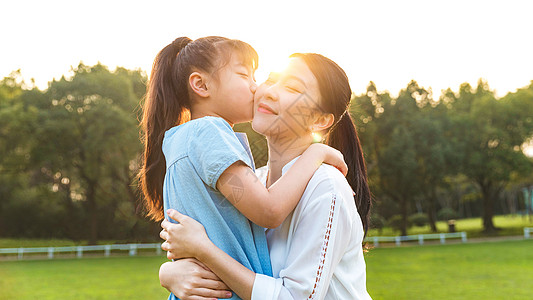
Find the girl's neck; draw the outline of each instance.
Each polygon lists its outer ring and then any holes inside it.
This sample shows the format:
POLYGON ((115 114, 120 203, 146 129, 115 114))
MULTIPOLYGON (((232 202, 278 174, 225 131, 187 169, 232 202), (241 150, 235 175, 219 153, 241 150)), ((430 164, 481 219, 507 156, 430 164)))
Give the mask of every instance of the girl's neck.
POLYGON ((208 116, 210 116, 222 118, 227 122, 229 123, 232 128, 233 128, 234 124, 217 113, 209 109, 209 107, 203 107, 199 105, 194 105, 191 109, 191 120, 192 120, 208 116))
POLYGON ((271 138, 267 137, 269 155, 268 164, 268 175, 266 183, 267 188, 277 181, 282 175, 282 170, 285 165, 295 158, 300 155, 310 146, 312 141, 308 139, 304 138, 297 139, 293 142, 289 148, 285 149, 286 145, 284 144, 280 145, 275 143, 271 138))

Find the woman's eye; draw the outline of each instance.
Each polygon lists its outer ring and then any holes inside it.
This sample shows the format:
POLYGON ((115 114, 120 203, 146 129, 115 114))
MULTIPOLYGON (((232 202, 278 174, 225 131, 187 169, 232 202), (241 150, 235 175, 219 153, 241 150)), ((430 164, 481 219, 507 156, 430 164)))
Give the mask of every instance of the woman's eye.
POLYGON ((239 75, 247 78, 250 76, 248 74, 244 73, 237 73, 239 75))
POLYGON ((295 93, 301 93, 301 92, 300 90, 296 88, 291 86, 288 86, 286 87, 287 89, 288 90, 295 93))

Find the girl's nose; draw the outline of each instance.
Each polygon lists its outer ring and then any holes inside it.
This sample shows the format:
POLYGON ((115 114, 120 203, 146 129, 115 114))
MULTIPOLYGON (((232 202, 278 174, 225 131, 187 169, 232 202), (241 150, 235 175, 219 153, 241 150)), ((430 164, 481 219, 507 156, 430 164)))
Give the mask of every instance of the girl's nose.
POLYGON ((257 90, 257 84, 254 82, 252 82, 250 86, 250 88, 251 92, 255 94, 255 93, 257 90))

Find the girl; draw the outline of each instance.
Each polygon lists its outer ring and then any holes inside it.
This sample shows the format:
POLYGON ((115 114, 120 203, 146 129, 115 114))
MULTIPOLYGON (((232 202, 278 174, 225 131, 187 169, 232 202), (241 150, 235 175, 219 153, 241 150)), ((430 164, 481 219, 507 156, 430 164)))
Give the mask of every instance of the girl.
POLYGON ((366 290, 366 274, 362 242, 368 228, 371 199, 363 154, 353 122, 348 112, 351 92, 345 72, 332 61, 318 54, 294 54, 286 71, 281 74, 272 74, 268 80, 258 88, 255 98, 256 115, 253 120, 253 129, 267 137, 270 157, 268 165, 258 170, 262 182, 268 187, 280 177, 295 169, 304 156, 299 156, 313 141, 312 132, 326 134, 326 143, 339 149, 343 153, 349 168, 347 178, 330 166, 321 166, 312 177, 297 207, 279 227, 267 230, 267 237, 274 277, 254 273, 218 249, 206 236, 201 225, 176 211, 170 210, 170 216, 181 224, 171 224, 164 221, 161 237, 167 241, 161 245, 171 258, 192 257, 201 261, 198 266, 190 260, 165 263, 160 270, 160 280, 165 287, 183 294, 188 299, 206 299, 199 296, 220 296, 223 284, 211 289, 204 278, 208 278, 214 287, 218 277, 244 299, 371 299, 366 290), (286 151, 277 156, 274 150, 280 146, 269 123, 279 122, 302 131, 293 137, 296 141, 291 151, 286 151), (297 120, 294 116, 301 111, 312 111, 307 118, 297 120), (261 113, 263 106, 271 107, 272 113, 261 113), (185 280, 179 282, 173 280, 180 277, 185 280), (187 274, 188 269, 199 271, 187 274))
POLYGON ((173 208, 202 223, 208 235, 216 246, 245 267, 259 274, 272 275, 264 228, 276 228, 295 207, 313 173, 324 161, 334 163, 343 171, 347 172, 341 153, 323 145, 315 145, 306 150, 296 168, 267 189, 257 179, 253 172, 253 161, 247 144, 238 138, 232 129, 233 124, 252 120, 253 97, 256 87, 253 76, 257 63, 257 55, 254 49, 244 42, 220 37, 209 37, 192 40, 183 36, 162 49, 155 59, 148 87, 141 125, 144 132, 144 158, 139 177, 149 215, 156 220, 169 217, 164 214, 164 209, 173 208))

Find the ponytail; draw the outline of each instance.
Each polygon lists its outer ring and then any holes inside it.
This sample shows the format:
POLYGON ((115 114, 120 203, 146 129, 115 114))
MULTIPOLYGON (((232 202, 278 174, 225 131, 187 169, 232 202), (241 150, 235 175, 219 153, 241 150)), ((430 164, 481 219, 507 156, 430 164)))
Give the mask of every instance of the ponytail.
POLYGON ((257 53, 251 46, 241 41, 228 39, 223 37, 212 36, 198 39, 194 41, 186 37, 178 38, 161 50, 157 55, 153 64, 143 107, 143 114, 141 122, 142 138, 144 146, 141 169, 138 174, 139 186, 144 196, 144 206, 150 218, 157 221, 163 219, 163 184, 166 171, 166 162, 162 150, 164 135, 167 130, 190 120, 191 98, 189 94, 189 77, 193 70, 215 74, 218 67, 228 62, 232 54, 237 53, 244 64, 257 68, 257 53))
POLYGON ((166 168, 166 164, 162 149, 162 144, 165 131, 172 127, 187 122, 187 113, 190 108, 187 84, 180 78, 176 78, 175 66, 178 54, 191 40, 185 37, 180 37, 160 51, 156 57, 153 65, 147 89, 141 124, 143 132, 144 149, 143 162, 139 175, 140 187, 145 197, 145 206, 148 211, 148 216, 155 220, 161 220, 163 216, 163 203, 162 199, 163 189, 163 182, 166 168))
POLYGON ((326 137, 325 143, 330 146, 340 151, 343 155, 348 168, 348 173, 346 178, 355 193, 355 201, 358 212, 362 221, 364 232, 364 236, 366 236, 370 222, 370 211, 372 204, 371 199, 371 195, 367 179, 367 171, 362 149, 354 123, 349 113, 346 111, 341 117, 337 124, 331 129, 326 137))
POLYGON ((319 54, 311 53, 296 53, 289 56, 303 59, 306 64, 317 79, 321 96, 320 106, 323 112, 329 113, 333 114, 335 120, 338 120, 328 131, 325 137, 325 143, 330 146, 340 151, 343 155, 348 168, 347 180, 355 193, 355 203, 359 214, 361 218, 365 237, 368 231, 370 220, 370 211, 372 204, 371 195, 368 184, 366 166, 361 145, 352 119, 348 111, 352 94, 348 79, 343 69, 331 60, 319 54))

